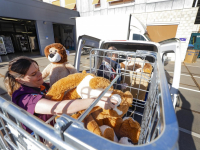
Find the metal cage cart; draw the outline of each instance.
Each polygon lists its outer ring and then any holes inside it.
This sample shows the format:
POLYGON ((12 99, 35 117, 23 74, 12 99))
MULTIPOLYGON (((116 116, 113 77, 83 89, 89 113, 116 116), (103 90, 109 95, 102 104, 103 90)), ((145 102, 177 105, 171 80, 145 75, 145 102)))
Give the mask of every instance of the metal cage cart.
POLYGON ((7 53, 5 46, 4 41, 2 37, 0 37, 0 55, 6 55, 7 53))
POLYGON ((11 37, 9 36, 0 36, 3 38, 6 50, 7 53, 14 53, 14 49, 11 37))
POLYGON ((33 50, 37 50, 38 48, 38 46, 36 36, 28 36, 29 41, 30 45, 31 53, 33 50))
POLYGON ((1 106, 0 121, 2 126, 1 131, 1 142, 4 148, 14 147, 15 149, 19 149, 20 141, 15 140, 16 135, 22 139, 21 142, 26 142, 25 149, 27 149, 27 145, 36 146, 41 149, 99 149, 105 150, 106 149, 128 149, 135 150, 133 149, 141 150, 170 149, 174 150, 178 149, 178 125, 168 85, 162 63, 160 57, 157 53, 148 51, 138 50, 136 52, 118 51, 98 49, 92 49, 90 53, 90 73, 97 75, 99 71, 109 74, 109 79, 113 73, 115 77, 110 84, 80 117, 76 120, 65 114, 56 120, 56 124, 53 127, 41 121, 15 105, 1 98, 0 99, 0 108, 1 106), (141 126, 141 131, 138 144, 133 146, 116 143, 94 134, 86 129, 81 121, 83 120, 88 113, 108 90, 112 85, 117 88, 117 86, 125 86, 124 91, 129 90, 133 95, 133 102, 127 113, 124 117, 128 116, 131 117, 139 122, 141 126), (116 72, 107 71, 104 67, 101 71, 100 67, 107 59, 111 62, 114 53, 116 57, 115 60, 118 64, 124 62, 131 65, 127 65, 123 68, 117 68, 116 72), (147 74, 143 70, 145 63, 151 64, 152 68, 152 73, 147 74), (29 135, 21 126, 21 122, 33 131, 35 135, 29 135), (141 71, 136 70, 136 63, 140 64, 141 71), (8 124, 14 128, 15 132, 9 128, 8 124), (41 143, 41 138, 46 141, 41 143), (121 78, 120 82, 117 81, 121 78))

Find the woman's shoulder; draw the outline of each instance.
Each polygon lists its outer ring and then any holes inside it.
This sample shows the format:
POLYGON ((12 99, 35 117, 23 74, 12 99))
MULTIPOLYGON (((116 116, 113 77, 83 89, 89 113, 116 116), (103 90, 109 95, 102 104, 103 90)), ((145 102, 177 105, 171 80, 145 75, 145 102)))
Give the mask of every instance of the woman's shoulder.
POLYGON ((19 89, 15 91, 12 95, 12 99, 14 100, 17 99, 22 96, 29 94, 37 93, 37 92, 34 88, 26 86, 21 85, 19 89))
POLYGON ((12 97, 17 97, 15 96, 20 94, 18 93, 24 93, 24 89, 21 85, 19 88, 20 89, 15 90, 12 95, 12 97))
POLYGON ((16 104, 21 106, 21 107, 26 105, 37 101, 42 97, 44 96, 40 93, 40 89, 39 88, 35 88, 26 86, 22 86, 12 94, 12 102, 16 104))

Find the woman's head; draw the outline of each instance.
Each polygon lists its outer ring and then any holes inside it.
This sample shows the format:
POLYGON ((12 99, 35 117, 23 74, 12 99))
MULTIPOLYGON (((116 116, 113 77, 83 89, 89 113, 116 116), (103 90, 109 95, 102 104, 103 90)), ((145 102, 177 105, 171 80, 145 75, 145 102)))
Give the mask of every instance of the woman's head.
POLYGON ((31 59, 27 57, 22 56, 20 57, 14 58, 13 60, 9 62, 9 66, 5 76, 4 81, 6 87, 9 95, 13 95, 11 94, 20 87, 20 83, 21 84, 32 87, 40 87, 38 86, 42 85, 43 81, 41 73, 39 69, 39 67, 36 61, 31 59))
MULTIPOLYGON (((108 53, 107 56, 111 57, 112 60, 116 61, 116 59, 118 56, 118 54, 116 53, 110 52, 112 53, 108 53)), ((116 50, 118 49, 113 46, 111 46, 107 49, 110 50, 116 50)))
POLYGON ((113 46, 111 46, 107 49, 110 50, 117 50, 117 48, 113 46))

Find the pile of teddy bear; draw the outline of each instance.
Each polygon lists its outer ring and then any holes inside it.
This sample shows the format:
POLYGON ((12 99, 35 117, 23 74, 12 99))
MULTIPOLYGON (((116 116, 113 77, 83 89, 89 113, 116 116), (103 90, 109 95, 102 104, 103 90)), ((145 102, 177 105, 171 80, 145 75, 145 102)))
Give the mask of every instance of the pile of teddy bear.
MULTIPOLYGON (((94 74, 86 73, 86 70, 79 74, 76 70, 72 65, 67 62, 67 55, 64 46, 58 43, 53 44, 49 45, 45 48, 45 54, 51 63, 42 71, 43 78, 50 77, 50 83, 51 87, 47 94, 46 93, 46 98, 57 101, 61 101, 64 99, 69 99, 88 98, 97 97, 104 89, 110 85, 110 81, 102 77, 95 76, 94 74)), ((92 132, 109 140, 117 142, 123 144, 133 145, 138 143, 141 128, 139 123, 131 117, 124 117, 128 110, 132 105, 133 99, 133 95, 129 91, 123 92, 120 90, 113 89, 112 86, 106 94, 106 96, 111 97, 117 100, 118 102, 114 109, 105 110, 97 106, 93 108, 83 121, 85 128, 92 132)), ((82 110, 76 113, 70 115, 76 119, 86 110, 82 110)))

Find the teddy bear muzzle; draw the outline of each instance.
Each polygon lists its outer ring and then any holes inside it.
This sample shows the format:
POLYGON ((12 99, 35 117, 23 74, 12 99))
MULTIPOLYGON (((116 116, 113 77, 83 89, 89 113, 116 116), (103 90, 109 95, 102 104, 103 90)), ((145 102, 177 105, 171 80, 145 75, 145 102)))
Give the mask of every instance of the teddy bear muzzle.
POLYGON ((49 61, 52 62, 59 62, 61 60, 61 56, 57 53, 53 54, 54 53, 50 53, 48 57, 49 61))
POLYGON ((118 115, 122 115, 120 114, 124 113, 117 108, 121 103, 122 100, 121 99, 120 95, 116 94, 113 94, 111 97, 111 99, 113 99, 117 101, 117 104, 114 105, 116 106, 112 109, 115 110, 118 115))

